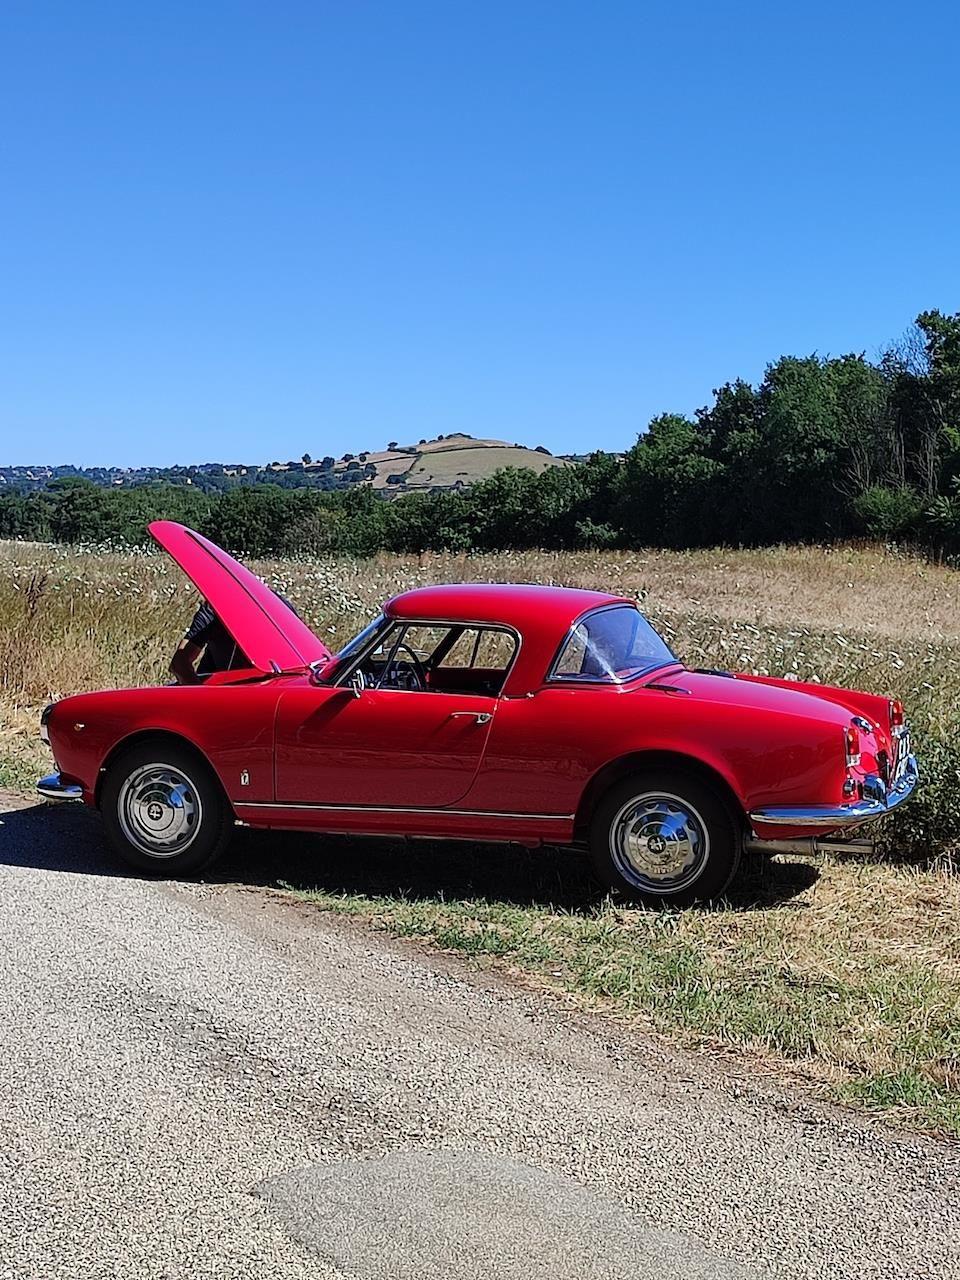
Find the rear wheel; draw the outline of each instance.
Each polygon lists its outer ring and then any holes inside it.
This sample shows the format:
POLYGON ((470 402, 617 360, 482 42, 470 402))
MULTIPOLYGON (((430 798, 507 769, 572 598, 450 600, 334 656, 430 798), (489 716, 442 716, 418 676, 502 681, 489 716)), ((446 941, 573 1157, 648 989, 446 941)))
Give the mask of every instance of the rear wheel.
POLYGON ((101 807, 106 836, 111 847, 122 859, 137 869, 167 876, 193 874, 208 866, 225 848, 232 831, 232 814, 217 780, 206 762, 189 748, 166 740, 143 741, 124 751, 109 767, 101 790, 101 807))
POLYGON ((631 900, 650 905, 682 906, 719 897, 730 883, 739 863, 742 844, 740 829, 722 796, 708 784, 679 772, 655 772, 635 775, 613 786, 600 800, 590 828, 590 851, 594 872, 606 886, 631 900))

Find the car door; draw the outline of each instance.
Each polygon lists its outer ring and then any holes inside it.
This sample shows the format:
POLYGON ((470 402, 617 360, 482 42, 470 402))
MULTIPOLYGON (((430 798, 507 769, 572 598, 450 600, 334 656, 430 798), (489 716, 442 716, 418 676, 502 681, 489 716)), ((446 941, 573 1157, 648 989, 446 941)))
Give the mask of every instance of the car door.
POLYGON ((479 767, 497 707, 497 696, 429 687, 429 657, 450 640, 450 625, 398 624, 377 645, 377 653, 361 664, 367 683, 358 697, 350 684, 332 689, 306 685, 288 690, 280 699, 276 732, 276 803, 395 808, 437 808, 454 806, 470 788, 479 767), (388 683, 406 677, 408 688, 388 683), (400 651, 411 655, 406 661, 396 657, 400 651))

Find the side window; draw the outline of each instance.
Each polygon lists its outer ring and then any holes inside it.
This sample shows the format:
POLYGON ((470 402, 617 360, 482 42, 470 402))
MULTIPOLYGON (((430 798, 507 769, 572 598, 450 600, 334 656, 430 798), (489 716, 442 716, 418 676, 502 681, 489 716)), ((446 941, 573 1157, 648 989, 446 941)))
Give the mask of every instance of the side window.
POLYGON ((428 664, 435 653, 450 635, 452 627, 420 624, 409 624, 404 628, 398 656, 408 658, 413 656, 424 665, 428 664))
POLYGON ((387 632, 382 641, 368 656, 363 665, 364 673, 372 687, 420 691, 429 688, 427 673, 434 654, 448 642, 452 629, 448 626, 397 623, 387 632))
POLYGON ((372 688, 430 692, 444 692, 493 696, 499 694, 516 651, 516 640, 513 634, 494 627, 474 627, 450 624, 396 623, 387 630, 361 663, 361 670, 372 688))
POLYGON ((482 668, 505 673, 512 660, 516 645, 514 637, 509 632, 493 629, 465 628, 438 665, 441 669, 450 668, 482 668))
POLYGON ((511 633, 495 628, 466 627, 462 630, 446 653, 441 654, 432 675, 433 686, 447 690, 495 696, 499 694, 516 650, 516 639, 511 633))

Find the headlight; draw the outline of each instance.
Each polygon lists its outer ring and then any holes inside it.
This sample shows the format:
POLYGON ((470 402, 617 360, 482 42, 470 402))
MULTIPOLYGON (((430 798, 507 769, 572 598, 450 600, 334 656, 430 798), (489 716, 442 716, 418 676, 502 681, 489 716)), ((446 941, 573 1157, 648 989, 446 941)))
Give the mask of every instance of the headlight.
POLYGON ((41 714, 40 721, 40 737, 47 745, 50 742, 48 728, 48 723, 54 708, 55 703, 50 703, 46 705, 41 714))

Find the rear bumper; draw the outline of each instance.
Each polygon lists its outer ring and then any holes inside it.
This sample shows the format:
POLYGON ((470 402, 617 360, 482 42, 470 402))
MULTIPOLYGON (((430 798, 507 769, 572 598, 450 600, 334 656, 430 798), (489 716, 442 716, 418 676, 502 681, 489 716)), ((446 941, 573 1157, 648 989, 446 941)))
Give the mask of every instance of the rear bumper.
POLYGON ((847 827, 852 827, 884 817, 909 799, 919 780, 916 757, 909 755, 899 776, 882 795, 875 794, 847 804, 836 806, 781 807, 775 806, 752 811, 748 816, 753 826, 818 829, 825 832, 847 827))
POLYGON ((64 781, 59 773, 53 773, 39 780, 36 787, 37 791, 44 799, 52 801, 81 801, 83 797, 83 790, 79 784, 64 781))

